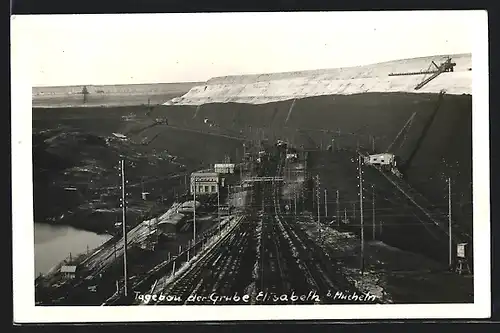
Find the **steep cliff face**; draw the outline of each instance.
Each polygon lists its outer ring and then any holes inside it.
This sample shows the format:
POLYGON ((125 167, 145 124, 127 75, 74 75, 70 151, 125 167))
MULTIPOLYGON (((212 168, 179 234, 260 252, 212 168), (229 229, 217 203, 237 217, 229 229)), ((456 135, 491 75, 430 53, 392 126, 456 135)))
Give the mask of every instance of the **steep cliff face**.
POLYGON ((338 148, 354 149, 360 147, 378 152, 389 151, 398 155, 405 165, 405 177, 412 187, 426 196, 440 210, 447 211, 447 193, 446 178, 452 177, 453 219, 472 230, 472 173, 471 169, 472 151, 472 63, 470 54, 449 55, 455 65, 452 72, 443 72, 418 90, 414 88, 431 74, 414 74, 423 71, 432 71, 445 62, 447 56, 435 56, 400 60, 358 67, 296 72, 219 77, 208 80, 205 84, 193 87, 187 94, 169 101, 155 112, 166 115, 174 126, 193 128, 200 131, 245 137, 249 139, 284 139, 306 149, 326 148, 332 144, 338 148), (411 116, 415 115, 408 130, 394 143, 395 138, 411 116), (438 93, 445 92, 442 104, 438 102, 438 93), (413 75, 392 75, 411 72, 413 75))
MULTIPOLYGON (((453 178, 454 219, 471 229, 472 222, 472 172, 471 168, 472 152, 472 99, 470 95, 444 95, 443 101, 438 105, 438 94, 383 93, 368 93, 364 94, 313 97, 294 101, 284 101, 259 105, 232 103, 217 103, 198 106, 166 106, 155 109, 154 115, 168 117, 170 125, 192 129, 207 133, 215 133, 250 139, 266 138, 271 140, 284 139, 307 149, 325 148, 333 142, 338 148, 354 149, 358 146, 371 150, 375 141, 376 152, 385 152, 411 116, 416 113, 409 129, 392 147, 390 151, 400 156, 404 162, 412 155, 414 156, 406 169, 407 180, 417 190, 423 194, 441 210, 447 213, 447 196, 446 177, 453 178), (422 132, 437 108, 425 137, 422 132)), ((230 154, 234 156, 243 152, 237 150, 232 145, 230 154)), ((204 144, 210 140, 207 136, 204 144)))
POLYGON ((395 92, 422 93, 437 93, 442 90, 446 90, 448 94, 471 94, 472 80, 471 65, 471 54, 451 55, 452 62, 455 63, 454 71, 443 73, 418 90, 414 88, 431 74, 392 76, 393 73, 406 73, 437 70, 432 61, 438 66, 447 59, 443 56, 436 56, 402 60, 357 67, 317 70, 296 72, 218 77, 209 80, 204 84, 195 86, 187 93, 181 97, 177 97, 165 103, 167 105, 200 105, 208 103, 238 103, 259 104, 317 96, 332 95, 347 95, 374 92, 378 93, 395 92))

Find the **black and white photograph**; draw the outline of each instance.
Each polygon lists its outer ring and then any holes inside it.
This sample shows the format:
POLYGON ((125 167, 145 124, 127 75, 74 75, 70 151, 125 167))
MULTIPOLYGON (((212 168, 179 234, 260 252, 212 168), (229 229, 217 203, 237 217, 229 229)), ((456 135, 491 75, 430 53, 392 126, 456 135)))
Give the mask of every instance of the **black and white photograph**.
POLYGON ((93 322, 439 318, 487 318, 490 314, 490 245, 488 61, 487 13, 483 11, 381 11, 373 12, 203 13, 85 15, 29 15, 12 17, 12 163, 14 322, 93 322))

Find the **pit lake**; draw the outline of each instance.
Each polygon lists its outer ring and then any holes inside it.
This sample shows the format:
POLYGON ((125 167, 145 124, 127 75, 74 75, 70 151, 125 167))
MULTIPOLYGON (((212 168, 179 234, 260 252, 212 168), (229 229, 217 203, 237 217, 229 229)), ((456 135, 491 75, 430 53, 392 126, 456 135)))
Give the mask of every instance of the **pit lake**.
POLYGON ((92 232, 81 230, 68 226, 56 226, 43 223, 35 223, 34 235, 35 241, 34 247, 35 251, 35 277, 41 273, 44 274, 57 264, 71 255, 74 256, 91 250, 99 246, 112 237, 108 235, 100 235, 92 232))

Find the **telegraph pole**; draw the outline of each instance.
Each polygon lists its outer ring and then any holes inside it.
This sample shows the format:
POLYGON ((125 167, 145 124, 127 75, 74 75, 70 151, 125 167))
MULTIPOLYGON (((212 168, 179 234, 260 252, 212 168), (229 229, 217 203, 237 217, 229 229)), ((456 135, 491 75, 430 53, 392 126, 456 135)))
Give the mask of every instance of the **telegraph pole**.
POLYGON ((125 183, 124 160, 123 158, 120 163, 121 175, 121 179, 122 199, 121 197, 122 205, 122 226, 124 250, 123 254, 124 264, 124 296, 127 297, 128 295, 128 278, 127 273, 128 275, 127 268, 127 241, 126 218, 126 204, 125 183))
POLYGON ((227 185, 228 191, 227 202, 228 200, 228 213, 230 216, 232 212, 231 207, 231 199, 232 201, 231 194, 231 186, 229 185, 227 185))
POLYGON ((316 177, 317 178, 317 182, 316 186, 317 186, 316 192, 317 196, 317 225, 318 233, 321 241, 322 238, 320 224, 320 179, 318 174, 316 177))
POLYGON ((452 211, 451 190, 451 179, 449 176, 447 180, 448 186, 448 223, 449 243, 449 263, 450 269, 452 266, 452 231, 451 227, 452 223, 452 211))
POLYGON ((220 208, 220 194, 219 196, 220 188, 218 183, 217 185, 217 205, 218 223, 218 227, 219 235, 221 232, 221 225, 220 208))
POLYGON ((327 201, 328 203, 327 198, 327 189, 325 189, 324 192, 325 208, 325 218, 329 217, 328 216, 328 208, 327 201))
POLYGON ((196 237, 196 179, 197 178, 193 179, 193 244, 195 247, 196 237))
POLYGON ((358 160, 359 184, 359 189, 360 211, 361 233, 361 273, 364 274, 364 230, 363 209, 363 184, 361 162, 361 156, 358 156, 358 160))
POLYGON ((294 204, 295 220, 297 217, 297 195, 295 189, 294 190, 294 204))
POLYGON ((372 239, 375 240, 376 233, 375 220, 375 198, 374 185, 370 186, 372 187, 372 239))
POLYGON ((340 226, 340 222, 339 209, 339 190, 336 190, 336 215, 337 225, 340 226))

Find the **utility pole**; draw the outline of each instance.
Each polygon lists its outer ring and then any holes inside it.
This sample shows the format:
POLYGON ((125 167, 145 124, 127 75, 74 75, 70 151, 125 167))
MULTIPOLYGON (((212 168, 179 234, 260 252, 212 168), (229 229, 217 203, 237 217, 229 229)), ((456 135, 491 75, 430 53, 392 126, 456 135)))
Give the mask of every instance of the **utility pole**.
POLYGON ((144 197, 145 193, 144 184, 143 178, 145 178, 141 176, 141 196, 143 199, 144 201, 145 199, 145 195, 144 197))
POLYGON ((375 198, 374 185, 370 186, 372 187, 372 239, 375 240, 376 235, 375 218, 375 198))
POLYGON ((447 180, 448 186, 448 223, 449 243, 449 266, 451 269, 452 265, 452 231, 451 227, 452 223, 452 211, 451 190, 451 179, 449 176, 447 180))
POLYGON ((321 241, 322 239, 320 224, 320 179, 318 174, 316 177, 317 178, 317 182, 316 186, 317 186, 316 190, 317 198, 317 223, 318 233, 321 241))
POLYGON ((196 179, 193 179, 193 244, 195 244, 196 240, 196 179))
POLYGON ((123 246, 124 250, 123 254, 124 264, 124 296, 127 297, 128 295, 128 278, 127 273, 128 275, 127 268, 127 241, 126 218, 126 201, 125 182, 124 161, 122 158, 120 167, 121 171, 121 179, 122 199, 121 197, 122 205, 121 203, 122 209, 122 222, 123 242, 123 246))
POLYGON ((297 219, 297 195, 295 189, 294 190, 294 205, 295 219, 297 219))
POLYGON ((325 189, 324 192, 325 208, 325 218, 328 218, 328 207, 327 202, 328 204, 327 197, 327 189, 325 189))
POLYGON ((218 227, 219 235, 221 232, 221 225, 220 208, 220 194, 219 196, 220 188, 218 183, 217 185, 217 205, 218 223, 218 227))
POLYGON ((340 222, 339 209, 339 190, 336 190, 336 215, 337 225, 340 226, 340 222))
POLYGON ((231 194, 231 186, 229 185, 227 185, 228 189, 228 195, 227 199, 228 203, 228 214, 230 215, 232 214, 231 205, 231 199, 232 201, 231 194))
POLYGON ((358 165, 359 179, 359 190, 360 210, 361 232, 361 273, 364 274, 364 231, 363 210, 363 186, 362 171, 362 167, 361 156, 358 156, 358 161, 359 161, 358 165))

